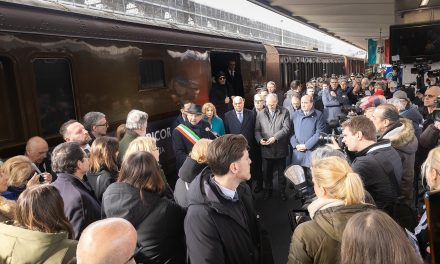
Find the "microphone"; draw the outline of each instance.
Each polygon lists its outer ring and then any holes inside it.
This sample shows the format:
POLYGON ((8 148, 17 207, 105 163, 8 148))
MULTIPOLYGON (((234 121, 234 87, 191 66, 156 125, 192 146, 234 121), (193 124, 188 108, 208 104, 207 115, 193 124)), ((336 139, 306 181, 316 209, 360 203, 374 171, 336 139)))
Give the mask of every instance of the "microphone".
POLYGON ((213 136, 214 135, 215 138, 218 138, 219 136, 216 132, 212 131, 209 127, 206 127, 205 130, 206 132, 210 132, 213 136))

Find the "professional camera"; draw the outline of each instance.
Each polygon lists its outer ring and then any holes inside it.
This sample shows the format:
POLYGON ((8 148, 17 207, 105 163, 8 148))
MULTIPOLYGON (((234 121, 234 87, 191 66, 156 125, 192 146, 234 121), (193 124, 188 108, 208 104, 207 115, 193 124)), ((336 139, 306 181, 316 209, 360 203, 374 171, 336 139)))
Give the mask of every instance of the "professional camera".
POLYGON ((333 143, 332 139, 336 139, 335 140, 342 149, 341 145, 342 146, 343 145, 342 140, 343 136, 342 135, 332 134, 327 134, 323 132, 321 132, 319 136, 319 142, 322 144, 331 144, 333 143))
POLYGON ((440 69, 435 69, 437 70, 431 70, 427 72, 428 77, 430 76, 435 77, 439 77, 440 75, 440 69))
POLYGON ((412 67, 411 70, 411 74, 418 74, 422 75, 426 72, 431 70, 431 66, 429 64, 432 62, 428 61, 429 62, 422 60, 418 60, 414 65, 413 69, 412 67))

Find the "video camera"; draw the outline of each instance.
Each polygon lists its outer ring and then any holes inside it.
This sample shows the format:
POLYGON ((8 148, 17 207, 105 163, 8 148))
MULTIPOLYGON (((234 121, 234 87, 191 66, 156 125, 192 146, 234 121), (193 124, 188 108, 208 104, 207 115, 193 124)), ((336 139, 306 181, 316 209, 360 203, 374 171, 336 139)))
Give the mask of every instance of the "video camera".
POLYGON ((411 68, 411 74, 414 74, 425 75, 423 74, 431 70, 431 66, 429 64, 433 63, 431 62, 433 61, 427 61, 424 59, 418 58, 417 60, 416 58, 416 63, 415 63, 413 68, 411 68))

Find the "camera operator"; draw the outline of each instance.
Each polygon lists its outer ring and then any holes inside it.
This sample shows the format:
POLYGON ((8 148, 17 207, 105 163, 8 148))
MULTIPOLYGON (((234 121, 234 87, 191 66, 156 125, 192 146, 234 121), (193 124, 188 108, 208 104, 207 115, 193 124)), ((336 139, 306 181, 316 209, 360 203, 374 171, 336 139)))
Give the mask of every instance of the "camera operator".
POLYGON ((349 119, 342 124, 343 132, 343 141, 349 151, 355 152, 355 157, 352 163, 353 171, 359 174, 363 180, 365 188, 372 196, 378 208, 382 209, 391 215, 393 206, 397 199, 398 195, 395 190, 391 188, 392 184, 388 175, 388 171, 394 172, 392 176, 396 178, 397 182, 400 183, 402 176, 402 164, 398 153, 391 145, 390 141, 386 139, 377 141, 376 136, 376 130, 373 122, 365 116, 356 116, 349 119))

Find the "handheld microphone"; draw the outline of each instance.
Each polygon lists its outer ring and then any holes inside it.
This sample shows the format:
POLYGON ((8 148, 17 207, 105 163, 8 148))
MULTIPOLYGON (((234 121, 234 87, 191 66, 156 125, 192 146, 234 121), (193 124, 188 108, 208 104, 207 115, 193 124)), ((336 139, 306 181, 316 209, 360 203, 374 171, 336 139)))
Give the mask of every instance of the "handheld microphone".
POLYGON ((219 136, 216 132, 212 131, 209 127, 206 127, 205 130, 206 132, 210 132, 213 136, 214 135, 215 138, 218 138, 219 136))

